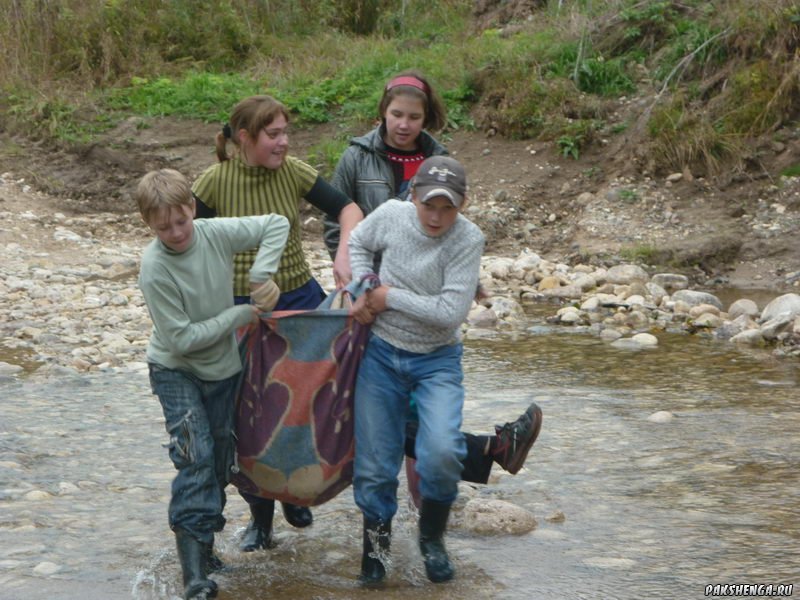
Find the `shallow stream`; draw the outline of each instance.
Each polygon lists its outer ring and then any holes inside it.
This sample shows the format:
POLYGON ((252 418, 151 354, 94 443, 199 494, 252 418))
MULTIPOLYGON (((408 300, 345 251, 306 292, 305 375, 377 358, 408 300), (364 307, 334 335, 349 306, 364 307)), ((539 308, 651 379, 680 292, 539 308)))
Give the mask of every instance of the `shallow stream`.
MULTIPOLYGON (((446 540, 457 569, 456 582, 437 586, 426 582, 415 542, 414 514, 404 502, 396 522, 389 587, 378 595, 359 589, 355 582, 360 558, 360 518, 349 489, 315 511, 315 524, 307 530, 294 530, 276 515, 277 549, 244 555, 236 547, 248 515, 243 500, 229 487, 228 524, 216 543, 230 570, 217 576, 221 599, 292 598, 338 599, 355 598, 572 598, 589 599, 702 598, 708 584, 800 584, 800 451, 800 364, 740 352, 727 343, 678 334, 660 334, 657 348, 638 351, 616 349, 588 335, 538 325, 518 337, 468 341, 465 356, 467 396, 465 430, 487 432, 493 424, 513 419, 533 400, 544 409, 544 427, 524 469, 514 477, 495 467, 491 484, 464 490, 463 497, 501 498, 534 512, 539 527, 522 536, 483 536, 453 527, 446 540), (660 410, 673 414, 665 423, 647 419, 660 410)), ((0 597, 17 600, 99 598, 172 599, 179 595, 179 569, 165 514, 173 470, 161 445, 166 439, 160 409, 143 373, 43 376, 0 379, 0 597)))

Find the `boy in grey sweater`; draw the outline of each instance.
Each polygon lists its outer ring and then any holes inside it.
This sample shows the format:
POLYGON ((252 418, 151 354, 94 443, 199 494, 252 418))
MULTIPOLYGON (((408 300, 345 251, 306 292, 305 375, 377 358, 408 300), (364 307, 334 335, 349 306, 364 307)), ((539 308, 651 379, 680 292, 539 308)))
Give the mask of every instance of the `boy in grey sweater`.
POLYGON ((355 395, 355 425, 356 447, 354 475, 354 498, 363 514, 364 523, 361 580, 366 585, 378 585, 386 576, 380 554, 388 552, 392 519, 397 509, 398 475, 404 453, 403 445, 412 392, 419 417, 416 452, 422 499, 419 523, 419 542, 429 580, 436 582, 449 581, 454 573, 442 539, 452 503, 456 498, 466 448, 460 430, 464 397, 460 327, 469 312, 479 281, 480 260, 485 238, 478 227, 461 214, 466 204, 466 175, 460 163, 448 156, 432 156, 422 163, 412 183, 412 202, 389 200, 370 214, 351 234, 349 246, 353 276, 357 279, 372 271, 375 253, 383 254, 379 274, 382 285, 359 298, 351 311, 358 322, 372 325, 371 335, 360 365, 355 395))

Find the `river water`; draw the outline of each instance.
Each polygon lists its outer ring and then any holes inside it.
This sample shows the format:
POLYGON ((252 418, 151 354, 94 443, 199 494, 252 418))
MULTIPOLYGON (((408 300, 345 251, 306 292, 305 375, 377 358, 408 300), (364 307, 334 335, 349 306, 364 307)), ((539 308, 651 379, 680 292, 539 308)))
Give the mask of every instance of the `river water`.
MULTIPOLYGON (((659 334, 659 347, 640 351, 616 349, 589 335, 535 324, 526 334, 467 341, 464 361, 468 401, 465 410, 465 429, 485 433, 493 423, 512 420, 534 399, 544 410, 544 427, 523 471, 512 477, 495 467, 490 485, 465 488, 462 497, 499 498, 534 512, 539 527, 522 536, 484 536, 454 526, 446 539, 458 573, 454 583, 434 586, 426 581, 416 546, 415 516, 403 501, 396 523, 389 586, 380 593, 360 590, 355 583, 360 557, 360 517, 349 489, 315 511, 314 526, 296 531, 276 514, 277 549, 243 555, 235 547, 248 518, 243 500, 229 487, 228 524, 216 543, 230 570, 216 576, 222 599, 291 598, 328 599, 369 598, 563 598, 594 599, 703 598, 707 584, 800 584, 800 403, 798 362, 742 353, 729 344, 680 334, 659 334), (661 410, 673 416, 663 423, 647 419, 661 410)), ((64 374, 0 379, 0 599, 172 599, 180 596, 179 569, 165 514, 173 471, 162 445, 166 440, 161 412, 143 373, 64 374)))

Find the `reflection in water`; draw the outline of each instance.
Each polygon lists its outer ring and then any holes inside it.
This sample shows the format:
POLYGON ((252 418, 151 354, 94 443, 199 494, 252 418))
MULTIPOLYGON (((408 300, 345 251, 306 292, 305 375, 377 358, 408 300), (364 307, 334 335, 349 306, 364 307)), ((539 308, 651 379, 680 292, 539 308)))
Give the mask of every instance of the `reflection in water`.
MULTIPOLYGON (((793 557, 799 534, 800 450, 794 439, 800 423, 797 363, 752 359, 727 345, 680 335, 661 335, 658 348, 634 352, 614 349, 600 341, 561 329, 559 334, 535 337, 513 343, 483 342, 470 345, 468 371, 474 375, 480 369, 481 387, 491 391, 490 401, 508 394, 508 381, 535 394, 545 413, 545 423, 534 461, 528 462, 541 484, 538 494, 523 492, 514 501, 532 508, 538 517, 559 508, 567 519, 553 537, 540 528, 533 536, 530 548, 545 564, 536 568, 537 580, 550 580, 549 573, 570 579, 572 589, 593 590, 602 598, 671 597, 696 597, 706 583, 725 581, 792 582, 800 571, 800 560, 793 557), (659 425, 646 418, 658 411, 669 411, 675 418, 659 425), (569 573, 564 573, 564 560, 571 561, 569 573), (544 543, 546 550, 538 555, 535 548, 544 543)), ((497 558, 510 577, 523 566, 508 555, 497 558)), ((506 478, 503 485, 516 486, 515 478, 506 478)), ((593 597, 579 593, 560 597, 593 597)))
MULTIPOLYGON (((495 423, 516 418, 532 396, 544 409, 544 428, 525 469, 514 477, 495 468, 492 485, 464 488, 459 506, 470 497, 500 498, 528 508, 538 517, 539 528, 524 536, 477 536, 454 524, 447 541, 458 570, 456 582, 438 587, 426 582, 415 542, 415 516, 404 504, 397 520, 390 585, 381 598, 596 598, 701 597, 708 583, 795 583, 800 564, 796 554, 800 532, 800 447, 795 441, 800 419, 797 363, 747 356, 726 345, 693 337, 663 334, 657 348, 636 352, 616 349, 572 330, 544 328, 515 340, 470 340, 464 359, 468 395, 464 429, 484 433, 495 423), (647 419, 656 411, 668 411, 675 417, 659 424, 647 419), (566 519, 547 520, 561 510, 566 519)), ((143 374, 67 375, 0 380, 3 402, 0 435, 0 596, 23 600, 42 597, 44 589, 56 598, 132 598, 172 598, 179 592, 178 567, 165 515, 172 472, 161 444, 166 440, 160 410, 143 374)), ((222 598, 376 598, 355 585, 360 549, 360 517, 349 490, 315 510, 315 525, 308 530, 294 530, 276 516, 277 550, 241 555, 235 545, 247 518, 245 504, 230 489, 226 530, 218 536, 219 550, 232 569, 218 576, 222 598)))

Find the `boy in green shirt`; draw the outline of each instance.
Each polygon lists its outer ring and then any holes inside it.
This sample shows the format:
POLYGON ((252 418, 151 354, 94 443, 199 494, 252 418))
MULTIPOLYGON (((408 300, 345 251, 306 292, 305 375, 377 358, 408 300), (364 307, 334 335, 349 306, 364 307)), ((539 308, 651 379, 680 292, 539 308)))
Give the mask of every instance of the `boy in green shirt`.
POLYGON ((138 281, 154 326, 147 351, 151 385, 162 406, 168 432, 170 457, 178 472, 173 482, 168 514, 170 527, 174 532, 183 575, 184 598, 213 597, 217 592, 217 584, 208 578, 208 567, 213 558, 213 534, 224 527, 225 488, 233 461, 233 431, 234 397, 241 366, 235 335, 235 330, 257 320, 259 312, 271 311, 280 292, 272 280, 288 237, 289 225, 287 218, 273 214, 242 218, 223 218, 194 221, 195 205, 188 180, 176 170, 164 169, 145 174, 134 193, 142 218, 157 236, 144 250, 138 281), (254 248, 259 248, 250 273, 252 305, 233 305, 233 255, 254 248))

